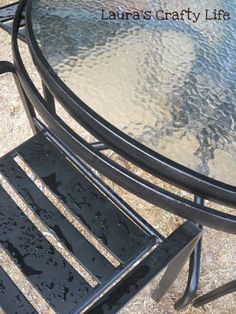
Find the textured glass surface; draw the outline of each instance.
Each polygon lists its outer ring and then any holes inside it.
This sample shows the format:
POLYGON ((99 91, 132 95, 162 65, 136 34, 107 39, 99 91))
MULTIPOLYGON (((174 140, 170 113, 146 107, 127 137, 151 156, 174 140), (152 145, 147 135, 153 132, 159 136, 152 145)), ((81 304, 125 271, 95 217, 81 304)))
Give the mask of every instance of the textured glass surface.
POLYGON ((175 161, 210 177, 235 185, 236 181, 236 23, 236 1, 227 0, 162 0, 158 1, 98 0, 34 0, 32 16, 34 31, 39 44, 45 56, 60 78, 89 106, 108 121, 141 143, 175 161), (151 10, 180 11, 188 8, 203 15, 196 24, 191 21, 158 21, 153 18, 149 20, 102 20, 102 10, 110 10, 120 12, 140 10, 151 10), (214 9, 223 9, 231 13, 231 21, 206 21, 203 17, 207 8, 210 14, 214 9))

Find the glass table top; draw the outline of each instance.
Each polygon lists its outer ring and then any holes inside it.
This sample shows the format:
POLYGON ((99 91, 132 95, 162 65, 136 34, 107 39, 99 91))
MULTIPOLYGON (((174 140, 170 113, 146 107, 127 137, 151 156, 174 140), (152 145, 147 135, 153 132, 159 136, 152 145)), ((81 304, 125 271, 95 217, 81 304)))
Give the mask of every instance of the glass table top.
POLYGON ((167 0, 154 1, 116 0, 33 0, 32 19, 34 33, 43 54, 54 70, 72 91, 97 113, 116 127, 151 149, 181 164, 208 176, 236 186, 236 2, 229 0, 167 0))

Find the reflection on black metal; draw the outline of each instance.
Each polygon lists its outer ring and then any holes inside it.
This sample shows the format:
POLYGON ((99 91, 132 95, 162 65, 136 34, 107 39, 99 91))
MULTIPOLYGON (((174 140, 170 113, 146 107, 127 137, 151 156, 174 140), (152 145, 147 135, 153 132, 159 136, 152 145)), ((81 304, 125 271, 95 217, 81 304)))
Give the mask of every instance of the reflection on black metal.
MULTIPOLYGON (((30 120, 36 122, 38 133, 30 139, 0 159, 0 173, 23 201, 27 207, 53 234, 57 239, 58 243, 65 248, 96 281, 96 285, 89 284, 85 277, 72 267, 64 257, 45 237, 28 217, 20 206, 8 193, 6 189, 0 186, 0 244, 18 267, 31 284, 57 313, 81 313, 84 309, 88 313, 102 312, 107 313, 116 313, 122 307, 157 274, 171 263, 175 267, 171 277, 173 282, 182 267, 178 267, 180 259, 183 266, 201 237, 201 230, 191 222, 186 222, 167 238, 163 237, 121 199, 90 170, 80 160, 75 154, 71 151, 48 129, 33 115, 30 120), (38 187, 16 160, 16 156, 26 164, 40 181, 53 193, 59 203, 69 210, 94 238, 120 262, 115 268, 104 255, 81 234, 79 230, 72 225, 51 201, 38 187), (110 288, 109 292, 103 293, 110 288)), ((0 305, 6 313, 37 313, 2 268, 0 268, 0 305)), ((12 72, 16 76, 15 67, 8 62, 0 62, 0 73, 12 72)), ((44 107, 49 114, 48 107, 44 107)))
MULTIPOLYGON (((53 72, 42 55, 33 34, 30 16, 31 2, 29 0, 26 18, 26 29, 27 41, 37 67, 50 94, 50 102, 54 106, 53 95, 76 120, 102 142, 92 144, 88 143, 76 133, 58 116, 54 110, 49 110, 47 102, 39 93, 27 74, 19 52, 17 39, 21 22, 21 12, 27 1, 22 1, 15 16, 12 33, 12 40, 13 56, 17 75, 16 80, 27 111, 30 122, 38 132, 43 131, 46 137, 41 134, 33 138, 41 141, 42 146, 48 145, 48 138, 57 148, 56 155, 63 154, 97 187, 117 206, 126 213, 127 217, 152 239, 164 240, 159 234, 131 209, 117 196, 82 163, 81 159, 130 192, 135 194, 147 201, 197 224, 236 234, 236 217, 210 208, 203 204, 203 199, 209 199, 225 204, 236 206, 236 188, 206 177, 179 165, 147 149, 143 146, 132 140, 100 118, 70 91, 58 78, 53 72), (134 174, 103 155, 100 151, 108 147, 146 171, 199 196, 193 202, 182 198, 156 186, 134 174), (35 114, 35 110, 39 113, 44 122, 42 123, 35 114)), ((184 297, 177 306, 180 308, 190 302, 196 293, 199 271, 201 241, 199 237, 199 228, 191 223, 187 223, 160 245, 122 280, 119 285, 114 287, 99 301, 95 304, 91 311, 104 309, 106 304, 110 305, 110 311, 116 312, 122 306, 141 288, 156 274, 170 262, 170 271, 167 275, 166 282, 156 292, 155 299, 160 298, 165 292, 171 282, 176 276, 183 263, 192 251, 197 241, 198 243, 190 261, 190 275, 187 289, 184 297)), ((65 195, 60 188, 62 181, 57 182, 57 172, 63 170, 65 160, 62 167, 57 165, 55 175, 46 173, 46 168, 41 168, 40 178, 51 187, 60 200, 65 202, 73 196, 65 195)), ((126 268, 113 273, 115 274, 95 291, 87 290, 89 297, 82 300, 73 313, 78 313, 83 309, 113 282, 126 268)), ((114 255, 122 262, 126 261, 127 268, 142 255, 144 251, 150 248, 150 242, 146 242, 142 250, 133 256, 128 264, 129 256, 121 256, 118 251, 114 251, 114 255)), ((14 211, 18 210, 2 191, 6 203, 14 211)), ((2 65, 2 72, 14 70, 9 64, 2 65)), ((28 150, 24 157, 30 156, 29 142, 21 147, 28 150)), ((95 235, 99 237, 89 222, 86 227, 95 235)), ((110 250, 115 249, 108 240, 101 236, 106 245, 111 245, 110 250)), ((35 163, 33 167, 39 167, 40 163, 35 163)), ((25 221, 31 229, 31 223, 25 221)), ((105 275, 101 272, 97 278, 105 275)), ((71 206, 77 202, 70 201, 71 206)), ((108 268, 107 271, 112 273, 112 269, 108 268)), ((66 248, 73 248, 71 244, 66 248)), ((44 96, 48 100, 48 94, 44 96)), ((77 279, 82 283, 82 279, 77 279)), ((37 280, 32 284, 37 284, 37 280)), ((50 295, 46 296, 51 299, 50 295)))

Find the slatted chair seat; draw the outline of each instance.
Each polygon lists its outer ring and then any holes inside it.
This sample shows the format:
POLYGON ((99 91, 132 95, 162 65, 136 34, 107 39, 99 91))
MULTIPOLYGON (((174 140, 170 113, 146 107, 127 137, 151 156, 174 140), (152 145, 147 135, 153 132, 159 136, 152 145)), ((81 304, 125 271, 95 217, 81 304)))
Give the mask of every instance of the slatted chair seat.
MULTIPOLYGON (((173 234, 169 238, 165 239, 128 206, 117 197, 113 200, 93 182, 92 177, 88 178, 88 172, 84 171, 72 162, 69 158, 47 133, 41 132, 0 159, 0 174, 23 202, 57 239, 61 244, 93 278, 95 285, 91 285, 64 257, 45 237, 27 215, 19 204, 17 205, 7 189, 0 185, 0 244, 21 271, 30 284, 36 288, 49 305, 58 313, 82 313, 85 309, 87 313, 115 313, 155 276, 177 256, 184 262, 189 255, 200 234, 198 228, 190 222, 184 224, 173 234), (86 236, 82 234, 80 229, 70 222, 50 197, 50 193, 66 211, 70 212, 74 218, 102 248, 110 254, 115 261, 113 264, 86 236), (37 180, 44 185, 49 194, 39 187, 37 180), (121 206, 115 204, 116 199, 120 202, 121 206), (144 259, 138 260, 147 254, 144 259), (120 279, 117 284, 113 283, 120 279)), ((0 267, 0 305, 6 313, 38 313, 18 288, 4 271, 0 267)), ((179 271, 178 266, 175 271, 179 271)))
MULTIPOLYGON (((235 234, 235 217, 204 206, 204 198, 219 202, 224 201, 229 205, 235 205, 235 191, 230 187, 202 178, 167 161, 161 157, 153 159, 149 167, 145 161, 144 156, 138 148, 110 128, 105 132, 107 125, 102 123, 85 108, 83 103, 74 100, 67 88, 63 89, 52 72, 48 71, 44 58, 33 46, 37 43, 29 39, 29 47, 42 78, 43 95, 39 92, 26 71, 18 45, 18 39, 26 42, 26 34, 31 37, 29 32, 25 32, 25 6, 28 0, 24 0, 0 8, 0 27, 12 34, 12 45, 14 65, 0 60, 0 74, 9 72, 13 73, 30 125, 34 133, 45 130, 5 156, 0 159, 0 172, 35 217, 78 262, 96 281, 96 285, 91 284, 65 257, 51 242, 19 205, 0 184, 0 244, 29 281, 57 313, 115 313, 123 306, 158 273, 167 266, 166 271, 152 297, 157 301, 162 297, 176 277, 191 252, 188 283, 184 295, 175 305, 176 309, 181 309, 190 303, 196 296, 198 286, 201 246, 201 224, 235 234), (80 162, 80 158, 128 191, 176 215, 195 221, 199 227, 189 222, 185 223, 166 239, 150 226, 102 182, 88 171, 84 164, 80 162), (173 184, 192 191, 195 196, 194 202, 189 202, 137 176, 99 152, 109 148, 116 148, 116 152, 126 155, 128 160, 158 177, 165 178, 173 184), (67 111, 80 123, 104 142, 88 143, 58 116, 57 108, 54 97, 58 100, 67 111), (45 194, 13 157, 18 156, 54 196, 58 204, 45 194), (111 144, 115 137, 120 146, 111 144), (81 224, 83 231, 79 230, 77 223, 81 224), (90 239, 84 234, 84 230, 89 234, 90 239), (44 128, 45 123, 51 131, 44 128), (91 238, 97 241, 95 246, 91 238), (138 155, 134 159, 134 151, 138 155), (72 220, 67 216, 68 211, 72 220)), ((37 312, 2 267, 0 271, 0 305, 6 313, 33 313, 37 312)), ((235 280, 195 300, 194 305, 201 306, 219 297, 235 290, 235 280)))

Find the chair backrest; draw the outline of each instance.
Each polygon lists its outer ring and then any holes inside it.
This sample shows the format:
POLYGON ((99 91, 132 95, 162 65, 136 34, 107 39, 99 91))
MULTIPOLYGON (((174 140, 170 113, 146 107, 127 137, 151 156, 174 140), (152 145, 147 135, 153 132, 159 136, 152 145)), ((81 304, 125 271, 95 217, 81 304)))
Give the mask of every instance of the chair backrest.
MULTIPOLYGON (((87 142, 69 127, 52 109, 38 91, 32 82, 24 66, 18 47, 17 34, 20 26, 21 12, 27 1, 22 1, 18 8, 13 25, 12 40, 13 56, 17 74, 16 80, 29 118, 36 129, 45 129, 46 123, 48 134, 59 141, 63 147, 75 160, 79 158, 83 159, 86 163, 95 168, 101 173, 130 192, 157 206, 182 217, 213 228, 236 234, 236 216, 227 214, 208 207, 204 206, 203 202, 196 202, 190 201, 163 189, 152 183, 129 171, 103 154, 98 150, 87 142), (36 114, 35 109, 40 114, 41 120, 36 114)), ((197 186, 194 188, 189 180, 193 175, 190 171, 189 176, 185 176, 184 171, 182 171, 182 178, 186 178, 187 182, 180 186, 184 189, 188 183, 192 188, 192 193, 197 194, 203 201, 203 198, 211 199, 234 206, 236 205, 236 189, 232 187, 209 180, 205 181, 199 178, 197 186), (207 189, 203 192, 205 186, 207 189), (200 183, 201 189, 199 187, 200 183)), ((73 111, 78 118, 77 110, 78 104, 71 99, 70 103, 65 103, 69 101, 59 87, 55 89, 58 78, 53 74, 48 72, 47 63, 42 63, 40 59, 36 61, 40 68, 40 73, 43 79, 47 78, 46 84, 49 90, 54 90, 54 95, 65 108, 73 115, 73 111), (50 81, 49 75, 53 76, 50 81)), ((176 184, 173 175, 173 182, 170 183, 176 184)))

